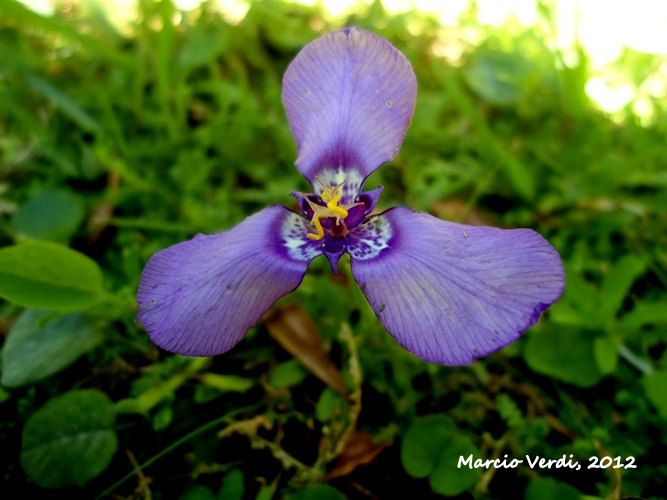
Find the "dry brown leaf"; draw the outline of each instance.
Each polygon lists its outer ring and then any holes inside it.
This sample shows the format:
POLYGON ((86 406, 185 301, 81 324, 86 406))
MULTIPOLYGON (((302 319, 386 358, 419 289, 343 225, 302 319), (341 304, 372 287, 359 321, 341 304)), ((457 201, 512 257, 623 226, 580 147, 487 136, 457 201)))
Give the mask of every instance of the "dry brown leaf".
POLYGON ((388 443, 374 443, 372 437, 367 433, 355 430, 349 436, 343 452, 338 458, 335 467, 326 474, 326 481, 345 476, 349 474, 359 466, 367 464, 373 461, 388 445, 388 443))
POLYGON ((297 359, 314 375, 343 396, 348 394, 342 377, 338 369, 329 356, 325 348, 320 335, 315 324, 305 310, 296 303, 290 303, 266 316, 265 324, 270 334, 280 345, 297 359))

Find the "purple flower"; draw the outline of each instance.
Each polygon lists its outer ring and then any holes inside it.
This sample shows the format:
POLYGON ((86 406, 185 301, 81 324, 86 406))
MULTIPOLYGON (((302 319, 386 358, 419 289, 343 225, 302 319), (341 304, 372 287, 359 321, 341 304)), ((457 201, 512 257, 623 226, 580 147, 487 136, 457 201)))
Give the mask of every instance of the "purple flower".
POLYGON ((511 343, 539 319, 540 313, 559 298, 564 287, 564 269, 558 254, 546 240, 530 229, 505 230, 456 224, 399 206, 371 216, 383 188, 362 192, 366 178, 382 164, 396 156, 412 118, 416 96, 416 79, 409 61, 387 41, 361 29, 349 28, 322 36, 304 48, 287 69, 283 82, 283 101, 298 148, 297 168, 312 185, 313 193, 294 193, 302 213, 295 213, 281 206, 269 206, 227 231, 211 236, 200 235, 156 253, 147 263, 138 288, 138 318, 158 346, 184 355, 207 356, 229 351, 278 299, 298 287, 312 259, 324 253, 336 273, 337 263, 345 251, 350 255, 352 273, 383 326, 403 347, 424 360, 447 365, 465 365, 511 343))

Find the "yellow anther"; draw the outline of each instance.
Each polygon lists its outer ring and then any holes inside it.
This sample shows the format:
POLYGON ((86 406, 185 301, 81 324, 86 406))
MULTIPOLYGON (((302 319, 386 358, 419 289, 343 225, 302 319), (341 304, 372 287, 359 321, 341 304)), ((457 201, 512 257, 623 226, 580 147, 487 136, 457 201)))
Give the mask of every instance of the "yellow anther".
POLYGON ((301 194, 313 211, 313 215, 311 220, 317 232, 316 234, 308 233, 307 237, 314 240, 321 240, 324 236, 324 230, 319 219, 324 218, 336 218, 336 225, 340 225, 340 221, 348 216, 348 208, 364 204, 360 202, 339 206, 338 203, 342 195, 341 191, 341 187, 345 184, 345 180, 339 184, 333 187, 327 187, 316 176, 316 180, 323 189, 321 196, 322 200, 326 203, 326 207, 317 204, 313 202, 306 196, 301 194))

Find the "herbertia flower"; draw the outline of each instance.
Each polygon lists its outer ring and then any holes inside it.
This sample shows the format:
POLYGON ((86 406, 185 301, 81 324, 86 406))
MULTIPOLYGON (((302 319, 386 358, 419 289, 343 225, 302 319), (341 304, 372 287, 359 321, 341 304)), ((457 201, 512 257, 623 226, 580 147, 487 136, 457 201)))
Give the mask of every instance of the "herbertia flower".
POLYGON ((156 253, 147 263, 138 288, 138 318, 158 346, 183 355, 208 356, 229 351, 277 300, 299 286, 312 259, 325 254, 336 273, 338 261, 346 251, 350 256, 352 274, 383 326, 404 348, 426 361, 449 365, 465 365, 511 343, 539 319, 540 313, 559 298, 564 287, 564 270, 559 255, 543 237, 529 229, 506 230, 452 223, 403 207, 394 207, 378 215, 372 214, 383 188, 362 192, 366 178, 381 165, 396 156, 412 118, 416 97, 416 78, 408 60, 384 39, 361 29, 349 28, 324 35, 303 48, 284 74, 282 98, 291 130, 298 146, 297 169, 311 184, 313 193, 295 193, 301 214, 280 206, 269 206, 225 232, 213 235, 200 235, 156 253))

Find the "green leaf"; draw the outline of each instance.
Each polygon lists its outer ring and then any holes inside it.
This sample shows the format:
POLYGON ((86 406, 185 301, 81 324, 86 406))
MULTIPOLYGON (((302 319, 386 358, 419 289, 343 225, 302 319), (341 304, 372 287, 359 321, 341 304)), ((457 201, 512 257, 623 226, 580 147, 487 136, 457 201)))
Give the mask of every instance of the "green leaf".
POLYGON ((235 468, 230 470, 224 477, 219 491, 217 496, 218 500, 242 500, 244 491, 244 475, 240 470, 235 468))
POLYGON ((104 393, 91 389, 68 392, 49 401, 30 417, 24 429, 20 461, 28 476, 40 486, 46 488, 57 488, 72 485, 82 485, 95 477, 108 466, 119 442, 113 429, 115 417, 114 405, 104 393))
POLYGON ((580 273, 575 271, 572 266, 567 263, 565 264, 566 274, 566 286, 563 295, 552 312, 553 319, 562 324, 570 324, 583 327, 594 328, 598 327, 596 313, 598 306, 598 291, 586 281, 580 273))
POLYGON ((458 464, 460 456, 467 457, 470 455, 479 456, 479 452, 474 444, 468 436, 464 435, 457 435, 453 439, 442 451, 438 460, 438 463, 429 477, 429 483, 433 491, 442 495, 453 496, 457 495, 471 488, 477 481, 479 473, 476 469, 465 466, 458 468, 458 464))
POLYGON ((10 301, 23 306, 54 310, 73 310, 82 309, 95 303, 103 293, 101 269, 93 260, 84 255, 65 246, 43 241, 33 241, 0 249, 0 296, 10 301))
POLYGON ((429 415, 415 420, 404 436, 401 448, 401 462, 407 473, 416 478, 421 478, 429 476, 440 459, 443 450, 455 435, 456 427, 450 419, 437 415, 429 415))
POLYGON ((484 52, 476 56, 471 65, 464 73, 467 83, 481 96, 490 103, 501 105, 510 105, 517 102, 526 88, 526 82, 532 71, 532 64, 518 53, 502 52, 484 52))
POLYGON ((525 493, 525 500, 580 500, 581 496, 581 492, 569 484, 561 482, 549 477, 540 478, 538 477, 529 483, 525 493))
POLYGON ((46 311, 28 309, 23 312, 10 331, 2 350, 2 385, 9 387, 17 387, 33 383, 58 372, 73 363, 76 359, 96 346, 103 340, 103 336, 84 315, 74 313, 58 316, 46 311))
POLYGON ((7 401, 7 400, 11 399, 12 395, 12 393, 3 389, 4 388, 0 387, 0 403, 7 401))
POLYGON ((68 243, 70 239, 84 219, 85 213, 83 204, 79 198, 70 192, 52 190, 41 192, 18 209, 12 221, 12 230, 18 239, 27 238, 52 241, 58 243, 68 243))
POLYGON ((603 376, 597 366, 593 348, 595 337, 590 331, 570 326, 564 326, 553 323, 549 323, 539 330, 533 332, 528 335, 525 347, 525 358, 528 365, 534 371, 557 378, 563 381, 584 387, 594 386, 603 376))
POLYGON ((345 403, 345 399, 336 391, 327 386, 323 391, 316 405, 316 416, 319 421, 325 423, 331 420, 336 414, 340 414, 345 403))
POLYGON ((606 276, 602 284, 599 295, 599 306, 596 311, 598 320, 602 324, 613 321, 631 287, 634 282, 645 270, 644 262, 638 257, 630 255, 626 255, 617 261, 609 271, 606 276))
POLYGON ((657 324, 667 324, 667 298, 661 301, 651 302, 637 302, 632 310, 622 317, 618 324, 619 329, 628 330, 636 330, 646 325, 657 324))
POLYGON ((255 497, 255 500, 272 500, 274 497, 274 487, 271 485, 263 485, 259 490, 255 497))
POLYGON ((667 387, 667 371, 657 371, 643 376, 642 382, 647 396, 649 400, 656 408, 663 418, 667 418, 667 391, 665 391, 665 387, 667 387))
POLYGON ((270 374, 269 381, 270 385, 276 388, 286 388, 297 384, 304 380, 308 373, 298 360, 293 359, 276 366, 270 374))
MULTIPOLYGON (((174 417, 174 411, 172 406, 164 405, 159 407, 151 419, 152 428, 156 431, 161 431, 167 429, 173 421, 174 417)), ((119 407, 117 404, 116 407, 118 413, 119 407)))
POLYGON ((618 349, 616 344, 608 337, 599 337, 594 340, 593 349, 594 357, 598 368, 601 374, 611 374, 616 368, 618 360, 618 349))
POLYGON ((82 128, 91 131, 98 131, 102 128, 97 120, 70 97, 47 81, 32 73, 26 73, 25 78, 34 91, 49 99, 53 104, 82 128))
POLYGON ((255 381, 251 379, 233 375, 225 375, 207 372, 200 375, 199 378, 202 383, 223 392, 246 392, 255 385, 255 381))
POLYGON ((197 484, 188 488, 179 498, 179 500, 215 500, 215 497, 212 491, 207 486, 197 484))

